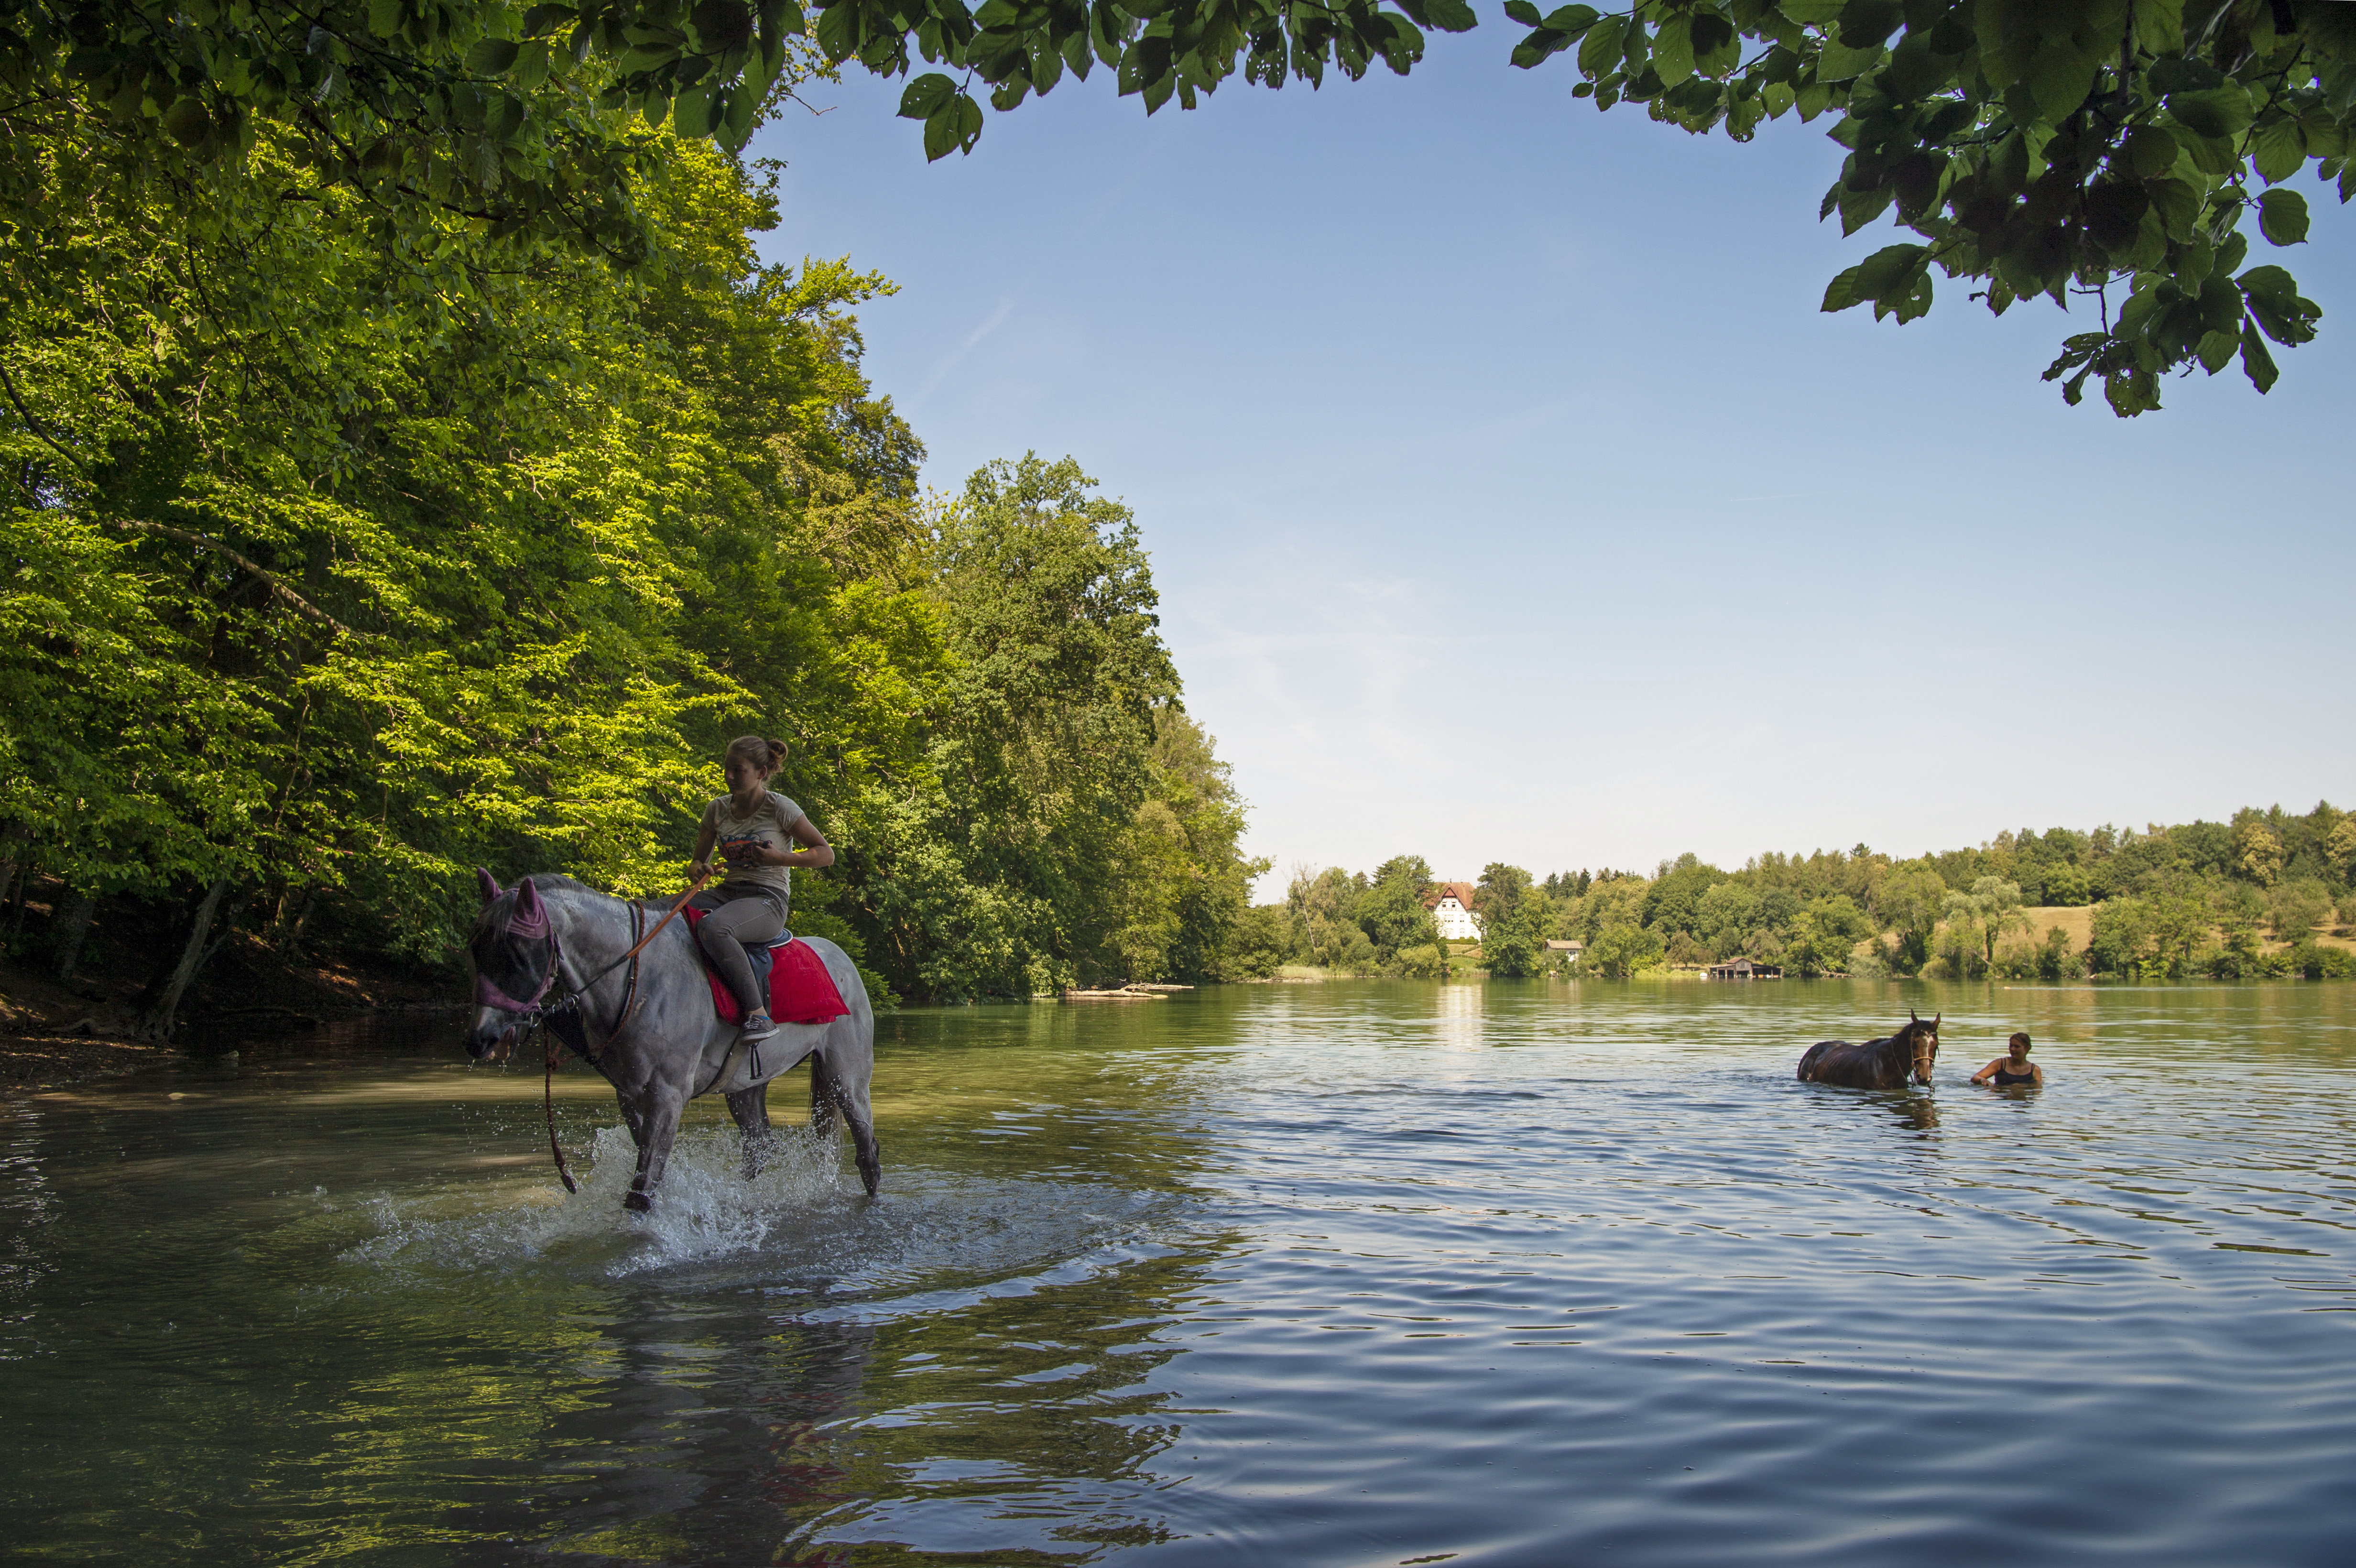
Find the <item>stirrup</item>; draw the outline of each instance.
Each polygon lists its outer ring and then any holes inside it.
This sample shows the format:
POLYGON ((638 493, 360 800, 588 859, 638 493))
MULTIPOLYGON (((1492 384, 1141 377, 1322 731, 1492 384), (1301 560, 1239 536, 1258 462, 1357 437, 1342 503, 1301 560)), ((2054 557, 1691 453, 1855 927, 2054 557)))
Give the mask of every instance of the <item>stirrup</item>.
POLYGON ((748 1017, 741 1027, 742 1038, 748 1041, 768 1039, 777 1033, 776 1025, 765 1011, 756 1011, 748 1017))

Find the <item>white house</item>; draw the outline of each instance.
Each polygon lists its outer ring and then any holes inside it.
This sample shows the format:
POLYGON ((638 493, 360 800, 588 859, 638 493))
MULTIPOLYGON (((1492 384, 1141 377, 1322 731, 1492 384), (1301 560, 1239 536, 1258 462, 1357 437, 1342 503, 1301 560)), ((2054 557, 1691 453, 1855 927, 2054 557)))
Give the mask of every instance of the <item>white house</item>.
POLYGON ((1479 940, 1481 933, 1478 918, 1472 910, 1474 891, 1472 884, 1462 882, 1434 883, 1425 895, 1426 906, 1430 909, 1440 935, 1443 941, 1471 942, 1479 940))

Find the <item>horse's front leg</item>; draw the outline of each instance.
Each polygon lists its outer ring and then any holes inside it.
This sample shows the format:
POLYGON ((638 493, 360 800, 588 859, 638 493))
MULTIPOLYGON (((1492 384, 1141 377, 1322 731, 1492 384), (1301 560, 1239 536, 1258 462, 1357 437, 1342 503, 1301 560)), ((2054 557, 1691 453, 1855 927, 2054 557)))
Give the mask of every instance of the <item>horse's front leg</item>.
POLYGON ((742 1133, 744 1158, 744 1175, 748 1181, 757 1177, 775 1141, 766 1103, 767 1085, 764 1083, 748 1090, 724 1095, 729 1112, 742 1133))
POLYGON ((625 1209, 644 1213, 652 1210, 654 1193, 661 1180, 680 1127, 687 1094, 672 1083, 659 1081, 648 1085, 637 1099, 635 1116, 628 1115, 633 1107, 626 1104, 625 1110, 638 1145, 638 1158, 630 1190, 624 1198, 625 1209))

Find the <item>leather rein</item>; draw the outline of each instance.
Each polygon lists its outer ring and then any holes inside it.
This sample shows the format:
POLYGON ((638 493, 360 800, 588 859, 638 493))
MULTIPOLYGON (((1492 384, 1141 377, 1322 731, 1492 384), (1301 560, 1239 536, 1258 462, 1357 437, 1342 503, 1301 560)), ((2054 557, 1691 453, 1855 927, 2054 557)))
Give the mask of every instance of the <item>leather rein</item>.
POLYGON ((647 910, 639 900, 628 901, 634 943, 626 953, 575 985, 565 987, 554 1005, 543 1007, 541 999, 558 986, 564 960, 560 940, 552 930, 549 969, 529 1000, 519 1004, 486 986, 483 999, 489 1005, 518 1015, 527 1040, 533 1031, 542 1034, 544 1049, 543 1109, 554 1166, 567 1193, 578 1193, 579 1186, 570 1172, 553 1124, 552 1077, 560 1059, 561 1041, 545 1025, 550 1015, 579 1009, 592 986, 626 963, 626 991, 602 1052, 580 1052, 602 1072, 602 1060, 622 1039, 634 1016, 639 995, 639 955, 679 913, 712 874, 708 869, 698 876, 652 929, 642 932, 647 910))

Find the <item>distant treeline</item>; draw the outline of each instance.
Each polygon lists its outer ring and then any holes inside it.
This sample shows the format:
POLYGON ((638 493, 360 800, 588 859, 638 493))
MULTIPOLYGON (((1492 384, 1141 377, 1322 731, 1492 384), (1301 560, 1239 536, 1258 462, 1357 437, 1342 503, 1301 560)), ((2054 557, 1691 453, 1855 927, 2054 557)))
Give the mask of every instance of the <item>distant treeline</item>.
MULTIPOLYGON (((1607 869, 1547 875, 1496 862, 1483 869, 1473 901, 1483 929, 1480 963, 1493 976, 1526 976, 1550 966, 1611 977, 1749 955, 1802 976, 1841 972, 1944 977, 2075 977, 2089 975, 2348 977, 2356 963, 2346 949, 2317 942, 2318 925, 2356 921, 2356 817, 2324 803, 2303 816, 2249 807, 2222 823, 2006 832, 1980 846, 1901 860, 1868 848, 1759 856, 1728 872, 1688 853, 1659 864, 1651 875, 1607 869), (2075 944, 2037 909, 2092 905, 2091 941, 2075 944), (1547 940, 1581 942, 1576 958, 1547 955, 1547 940)), ((1265 972, 1290 962, 1363 974, 1442 975, 1451 962, 1426 906, 1431 872, 1420 857, 1400 856, 1368 875, 1336 869, 1296 873, 1284 903, 1252 909, 1237 941, 1239 965, 1265 972)))

